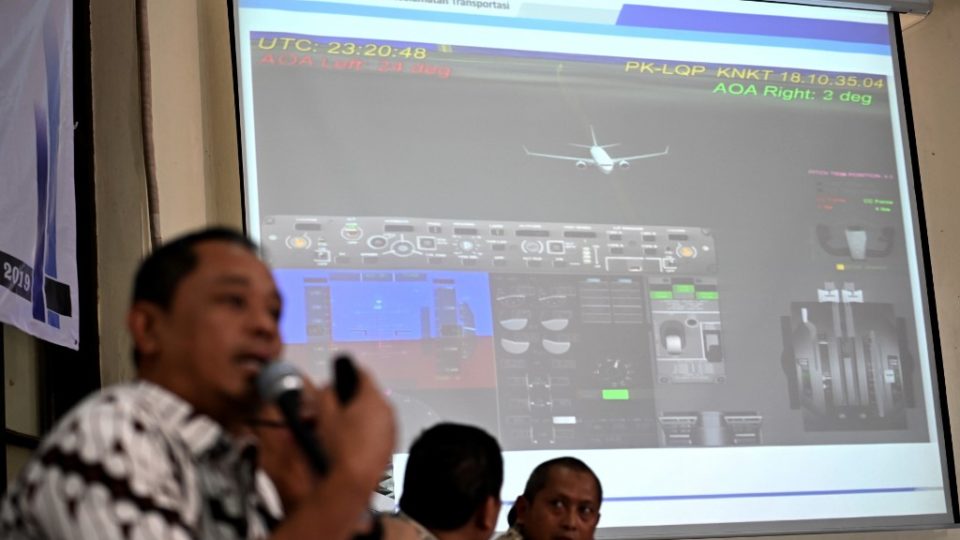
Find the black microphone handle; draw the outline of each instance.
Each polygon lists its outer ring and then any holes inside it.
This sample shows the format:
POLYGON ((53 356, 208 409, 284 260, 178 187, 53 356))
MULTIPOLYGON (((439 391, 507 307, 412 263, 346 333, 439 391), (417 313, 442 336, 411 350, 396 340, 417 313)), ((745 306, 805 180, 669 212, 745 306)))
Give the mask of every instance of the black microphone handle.
POLYGON ((300 418, 300 393, 296 391, 286 391, 276 398, 276 402, 282 413, 290 430, 301 449, 307 457, 315 473, 322 477, 327 475, 329 471, 329 461, 326 454, 321 447, 314 432, 306 427, 300 418))
POLYGON ((354 363, 350 356, 346 354, 339 354, 334 361, 333 372, 334 380, 333 382, 336 395, 341 406, 347 405, 353 398, 356 393, 359 382, 359 376, 354 363))

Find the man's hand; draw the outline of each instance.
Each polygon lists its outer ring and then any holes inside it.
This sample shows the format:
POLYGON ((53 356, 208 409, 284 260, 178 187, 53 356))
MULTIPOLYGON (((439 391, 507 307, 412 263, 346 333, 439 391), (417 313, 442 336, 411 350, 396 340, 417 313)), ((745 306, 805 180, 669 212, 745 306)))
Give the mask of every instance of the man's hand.
POLYGON ((282 522, 273 537, 279 539, 311 539, 322 538, 334 540, 351 538, 360 524, 370 498, 391 458, 395 442, 395 422, 392 410, 383 393, 366 371, 358 369, 358 384, 353 398, 345 404, 339 403, 332 387, 322 388, 317 395, 317 426, 320 443, 329 456, 330 470, 328 477, 317 479, 313 490, 304 496, 282 522))
POLYGON ((331 476, 335 470, 346 473, 361 483, 368 494, 374 490, 391 458, 395 442, 395 422, 392 410, 383 393, 368 374, 358 368, 358 378, 356 391, 352 399, 343 406, 336 398, 333 388, 327 387, 321 390, 318 401, 318 426, 320 442, 328 453, 331 465, 331 476))

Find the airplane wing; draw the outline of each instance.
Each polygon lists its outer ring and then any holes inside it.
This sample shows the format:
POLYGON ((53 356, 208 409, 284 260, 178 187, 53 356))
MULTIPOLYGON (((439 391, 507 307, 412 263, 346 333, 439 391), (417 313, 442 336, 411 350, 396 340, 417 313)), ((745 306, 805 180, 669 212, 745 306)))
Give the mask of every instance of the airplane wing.
POLYGON ((630 162, 628 161, 650 158, 665 155, 669 153, 669 146, 662 152, 654 153, 634 156, 624 157, 610 157, 614 162, 624 161, 630 162))
POLYGON ((524 149, 527 155, 555 159, 567 160, 572 161, 582 162, 590 164, 594 164, 594 160, 590 158, 586 157, 577 157, 557 155, 538 153, 529 151, 525 146, 524 149))

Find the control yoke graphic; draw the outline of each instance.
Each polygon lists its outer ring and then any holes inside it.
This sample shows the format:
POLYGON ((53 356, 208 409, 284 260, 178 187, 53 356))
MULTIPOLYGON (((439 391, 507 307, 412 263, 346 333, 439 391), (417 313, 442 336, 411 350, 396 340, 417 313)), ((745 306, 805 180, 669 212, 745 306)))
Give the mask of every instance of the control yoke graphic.
POLYGON ((824 251, 833 256, 842 257, 849 257, 855 260, 884 257, 890 254, 892 250, 895 231, 894 227, 884 227, 879 230, 879 235, 874 238, 871 235, 878 234, 870 229, 859 226, 848 226, 843 229, 843 237, 841 238, 831 230, 829 226, 822 224, 818 224, 816 230, 818 243, 824 251))

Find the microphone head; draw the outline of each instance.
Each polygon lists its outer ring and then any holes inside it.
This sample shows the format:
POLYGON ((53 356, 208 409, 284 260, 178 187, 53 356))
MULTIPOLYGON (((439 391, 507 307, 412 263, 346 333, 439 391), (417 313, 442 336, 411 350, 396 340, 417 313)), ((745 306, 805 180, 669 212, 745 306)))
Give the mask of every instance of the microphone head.
POLYGON ((290 364, 280 361, 276 361, 268 365, 261 370, 257 378, 257 388, 262 400, 272 402, 276 401, 282 394, 292 391, 299 393, 303 388, 304 384, 301 376, 298 370, 290 364))

